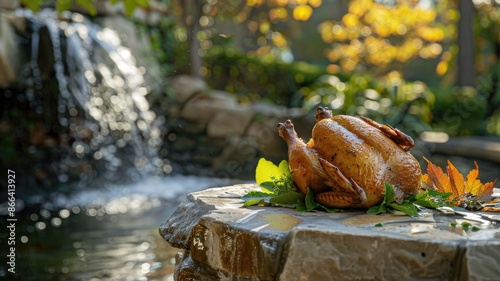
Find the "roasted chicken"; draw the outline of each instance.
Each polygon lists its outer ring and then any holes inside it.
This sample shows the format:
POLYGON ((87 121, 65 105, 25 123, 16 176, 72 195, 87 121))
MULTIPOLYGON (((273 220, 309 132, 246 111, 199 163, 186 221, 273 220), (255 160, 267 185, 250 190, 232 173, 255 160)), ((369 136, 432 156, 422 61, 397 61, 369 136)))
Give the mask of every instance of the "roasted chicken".
POLYGON ((291 121, 287 121, 278 125, 279 134, 286 142, 288 146, 288 160, 293 177, 294 184, 302 193, 306 194, 309 188, 314 192, 316 201, 325 206, 343 208, 349 207, 358 208, 364 208, 379 204, 382 200, 385 192, 384 183, 389 183, 394 187, 396 199, 401 200, 418 192, 421 171, 419 163, 408 151, 414 146, 413 139, 398 130, 389 126, 380 124, 366 117, 359 118, 345 115, 332 116, 332 112, 327 107, 319 107, 315 116, 317 122, 313 128, 311 140, 306 144, 298 136, 291 121))

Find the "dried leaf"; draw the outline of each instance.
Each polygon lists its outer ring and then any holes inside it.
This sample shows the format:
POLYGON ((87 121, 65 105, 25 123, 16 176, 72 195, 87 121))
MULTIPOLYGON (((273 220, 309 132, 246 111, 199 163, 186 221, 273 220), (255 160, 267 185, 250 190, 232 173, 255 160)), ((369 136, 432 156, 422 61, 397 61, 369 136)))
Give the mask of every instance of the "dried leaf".
POLYGON ((481 199, 487 198, 491 196, 493 193, 493 189, 497 179, 496 179, 492 182, 485 183, 478 193, 478 197, 481 199))
POLYGON ((479 172, 478 167, 476 162, 474 162, 476 168, 471 170, 466 177, 466 181, 465 192, 470 193, 477 193, 477 192, 481 187, 481 183, 478 178, 479 174, 479 172))
POLYGON ((446 168, 448 174, 445 174, 441 168, 436 166, 430 161, 424 157, 424 158, 428 165, 426 170, 427 174, 422 175, 421 180, 421 186, 425 188, 431 188, 436 190, 439 192, 451 192, 452 194, 451 199, 457 199, 458 204, 462 204, 471 197, 470 194, 481 200, 486 200, 493 193, 493 189, 496 182, 496 178, 493 182, 482 184, 479 178, 479 169, 477 163, 474 162, 475 166, 476 167, 469 172, 464 180, 463 176, 449 160, 447 162, 448 164, 446 168))
POLYGON ((420 181, 421 183, 421 188, 425 190, 430 189, 434 189, 432 180, 428 174, 423 174, 420 181))
MULTIPOLYGON (((443 171, 440 167, 438 167, 424 157, 428 164, 427 169, 427 173, 429 176, 433 184, 434 188, 435 189, 440 192, 443 193, 453 192, 450 181, 448 177, 443 171)), ((453 196, 455 195, 454 193, 453 196)))
POLYGON ((477 162, 474 162, 475 166, 475 169, 471 170, 467 176, 466 179, 465 193, 470 193, 476 195, 481 199, 484 199, 488 197, 493 193, 493 189, 496 182, 496 178, 493 182, 488 182, 483 185, 478 178, 479 176, 479 170, 477 162))
POLYGON ((500 198, 496 198, 492 200, 484 203, 483 202, 484 206, 482 210, 482 211, 487 212, 500 212, 500 198))
POLYGON ((481 210, 481 211, 488 212, 500 212, 500 207, 483 207, 481 210))
POLYGON ((465 189, 464 182, 465 184, 464 179, 462 175, 448 159, 447 164, 448 162, 447 171, 451 185, 453 196, 457 197, 464 193, 464 187, 465 189))

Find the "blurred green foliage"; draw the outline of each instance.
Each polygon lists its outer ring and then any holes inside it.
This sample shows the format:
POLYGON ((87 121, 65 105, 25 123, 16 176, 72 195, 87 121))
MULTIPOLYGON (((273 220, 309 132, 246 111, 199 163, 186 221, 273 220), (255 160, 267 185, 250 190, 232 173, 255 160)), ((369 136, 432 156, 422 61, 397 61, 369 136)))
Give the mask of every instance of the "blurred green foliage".
POLYGON ((304 109, 308 111, 313 110, 319 105, 327 106, 332 109, 334 114, 363 115, 381 123, 397 127, 414 136, 430 129, 429 123, 432 119, 432 108, 434 104, 435 96, 423 82, 407 82, 398 77, 391 76, 379 79, 367 74, 354 74, 342 79, 333 75, 326 75, 321 77, 310 86, 299 90, 304 99, 304 109))
POLYGON ((500 114, 494 114, 488 117, 488 104, 487 93, 483 91, 479 91, 472 87, 463 87, 463 88, 448 86, 438 88, 434 90, 439 96, 433 109, 434 118, 431 123, 434 130, 444 132, 452 136, 489 135, 500 135, 500 114))
POLYGON ((317 66, 301 62, 287 63, 282 62, 277 59, 265 60, 258 57, 250 57, 232 48, 226 48, 222 46, 214 46, 207 55, 204 60, 206 71, 204 76, 209 84, 216 89, 221 89, 233 93, 238 96, 239 100, 244 103, 253 102, 262 100, 291 107, 296 107, 301 106, 302 101, 302 97, 293 94, 300 88, 311 84, 326 71, 317 66))
MULTIPOLYGON (((95 5, 94 0, 55 0, 54 6, 57 11, 61 13, 70 9, 74 4, 87 10, 90 15, 94 16, 98 13, 95 5)), ((148 7, 148 0, 110 0, 110 4, 114 5, 122 1, 125 11, 128 16, 131 16, 134 10, 138 7, 148 7)), ((48 0, 20 0, 21 4, 26 7, 34 11, 38 11, 46 2, 52 2, 48 0)))
POLYGON ((164 17, 159 23, 160 24, 154 26, 141 23, 137 23, 144 33, 148 34, 153 51, 153 55, 159 63, 161 74, 165 77, 181 74, 189 73, 188 45, 185 39, 185 30, 174 22, 172 18, 168 17, 164 17))

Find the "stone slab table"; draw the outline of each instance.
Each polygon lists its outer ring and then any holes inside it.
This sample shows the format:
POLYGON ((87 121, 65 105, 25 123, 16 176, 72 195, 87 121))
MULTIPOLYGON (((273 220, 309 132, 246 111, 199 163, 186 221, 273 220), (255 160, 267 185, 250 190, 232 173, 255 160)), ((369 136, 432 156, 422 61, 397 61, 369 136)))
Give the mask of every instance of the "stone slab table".
POLYGON ((478 223, 479 231, 465 231, 460 227, 452 227, 451 222, 461 223, 463 216, 449 215, 434 211, 423 211, 417 218, 393 214, 379 215, 368 215, 363 211, 346 211, 337 213, 309 212, 298 212, 292 209, 276 207, 242 207, 243 203, 240 197, 249 191, 259 189, 254 183, 218 188, 214 188, 190 194, 187 198, 160 228, 161 236, 173 246, 183 250, 176 257, 175 280, 500 280, 500 231, 495 223, 488 225, 478 223))

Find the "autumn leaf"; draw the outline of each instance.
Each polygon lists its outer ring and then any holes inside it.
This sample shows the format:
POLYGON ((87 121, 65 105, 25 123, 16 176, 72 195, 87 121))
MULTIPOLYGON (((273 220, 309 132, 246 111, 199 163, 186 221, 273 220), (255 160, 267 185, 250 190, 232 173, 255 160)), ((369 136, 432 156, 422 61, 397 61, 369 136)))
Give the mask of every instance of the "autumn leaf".
POLYGON ((423 174, 421 177, 420 181, 421 183, 421 187, 424 189, 433 189, 434 191, 433 183, 429 175, 427 174, 423 174))
POLYGON ((464 178, 452 163, 448 160, 447 159, 448 166, 446 167, 452 189, 453 195, 457 197, 463 194, 464 194, 465 185, 464 178))
POLYGON ((447 174, 443 172, 443 170, 424 157, 424 158, 428 165, 426 170, 427 174, 422 175, 421 183, 424 188, 429 188, 444 193, 452 193, 450 199, 456 199, 458 204, 462 204, 465 200, 471 196, 476 196, 480 200, 484 200, 492 195, 496 179, 492 182, 482 184, 479 178, 479 171, 478 164, 474 161, 475 168, 469 172, 465 178, 463 176, 453 164, 448 159, 446 168, 447 174))
POLYGON ((493 182, 488 182, 483 185, 478 178, 479 176, 479 170, 478 165, 475 161, 474 163, 475 165, 475 169, 471 170, 467 176, 466 179, 465 192, 477 195, 480 198, 484 198, 488 197, 492 195, 494 186, 496 182, 496 178, 493 182))
POLYGON ((453 197, 457 197, 458 195, 457 191, 453 189, 449 178, 443 171, 440 167, 438 167, 424 157, 424 158, 428 164, 427 169, 427 173, 430 180, 430 187, 431 187, 439 192, 444 193, 446 193, 451 192, 453 197))

